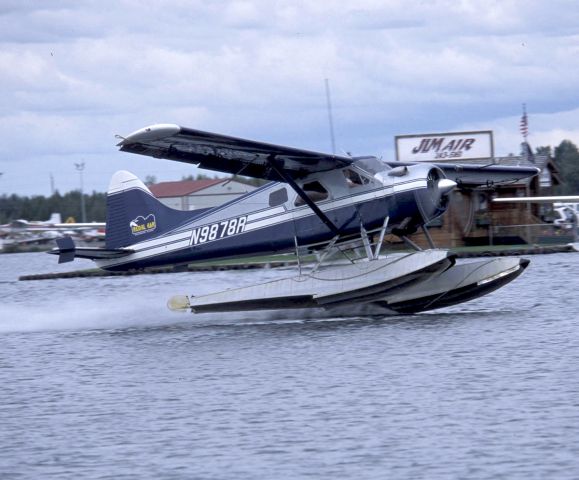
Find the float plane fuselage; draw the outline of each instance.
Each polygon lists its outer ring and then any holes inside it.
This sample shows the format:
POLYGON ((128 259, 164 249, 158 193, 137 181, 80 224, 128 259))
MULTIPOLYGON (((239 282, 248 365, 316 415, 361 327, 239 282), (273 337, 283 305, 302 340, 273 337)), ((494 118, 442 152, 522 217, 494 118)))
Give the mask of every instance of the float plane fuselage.
MULTIPOLYGON (((185 162, 211 170, 269 180, 264 186, 241 197, 215 208, 193 211, 174 210, 162 204, 137 177, 126 171, 117 172, 112 178, 107 197, 106 248, 77 248, 70 239, 61 239, 53 253, 60 255, 60 261, 70 261, 76 257, 93 259, 102 268, 109 270, 139 269, 153 266, 183 264, 204 260, 283 252, 304 247, 318 250, 357 240, 363 243, 369 261, 379 261, 379 246, 371 248, 368 240, 375 234, 381 244, 385 234, 394 234, 404 239, 446 211, 449 193, 458 185, 470 187, 513 181, 534 175, 539 171, 533 168, 426 163, 406 164, 398 162, 383 162, 374 157, 352 157, 325 154, 200 131, 164 123, 144 128, 124 137, 118 145, 121 151, 185 162)), ((440 269, 425 263, 415 267, 425 275, 448 270, 451 262, 446 252, 439 260, 440 269)), ((394 267, 388 263, 390 273, 399 267, 402 273, 393 279, 412 273, 401 266, 394 267)), ((354 302, 377 297, 365 294, 350 296, 354 302)), ((343 288, 356 290, 357 284, 351 282, 343 288)))

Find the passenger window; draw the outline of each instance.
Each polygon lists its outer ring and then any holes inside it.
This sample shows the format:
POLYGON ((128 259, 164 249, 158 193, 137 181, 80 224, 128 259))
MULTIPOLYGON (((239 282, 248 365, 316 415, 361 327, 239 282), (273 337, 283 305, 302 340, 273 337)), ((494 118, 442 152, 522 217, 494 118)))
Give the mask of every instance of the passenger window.
MULTIPOLYGON (((317 203, 318 202, 325 200, 329 197, 329 192, 317 181, 304 184, 302 188, 310 200, 317 203)), ((295 202, 295 206, 300 206, 305 204, 304 200, 298 195, 295 202)))
POLYGON ((281 188, 271 193, 269 197, 269 206, 272 207, 278 206, 288 201, 288 196, 286 188, 281 188))
POLYGON ((350 188, 358 186, 365 185, 369 183, 369 179, 364 176, 360 175, 359 173, 352 169, 344 169, 343 172, 347 183, 350 188))

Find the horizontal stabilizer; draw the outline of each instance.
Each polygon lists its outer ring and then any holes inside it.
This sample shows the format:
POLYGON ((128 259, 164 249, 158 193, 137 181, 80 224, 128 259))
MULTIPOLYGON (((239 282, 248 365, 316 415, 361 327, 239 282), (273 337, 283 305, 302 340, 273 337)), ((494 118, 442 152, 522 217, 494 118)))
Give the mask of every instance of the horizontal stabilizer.
POLYGON ((129 255, 134 252, 132 249, 123 248, 115 249, 106 249, 95 247, 77 247, 71 237, 67 236, 56 240, 57 246, 47 253, 59 256, 59 264, 73 261, 76 258, 83 258, 93 260, 113 259, 129 255))

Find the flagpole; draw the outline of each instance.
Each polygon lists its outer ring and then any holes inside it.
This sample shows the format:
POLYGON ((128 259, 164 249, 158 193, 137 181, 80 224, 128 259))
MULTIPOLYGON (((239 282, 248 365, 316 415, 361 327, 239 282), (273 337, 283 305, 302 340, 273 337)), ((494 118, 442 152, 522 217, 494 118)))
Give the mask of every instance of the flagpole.
POLYGON ((528 119, 526 109, 526 105, 524 102, 522 105, 523 110, 523 114, 521 118, 520 125, 520 130, 525 142, 527 142, 528 132, 528 119))
MULTIPOLYGON (((527 161, 531 161, 531 157, 532 153, 529 146, 527 139, 528 135, 528 119, 526 109, 526 104, 524 103, 522 104, 523 114, 520 123, 520 130, 524 140, 523 146, 524 150, 524 154, 527 161)), ((526 212, 527 216, 526 223, 527 225, 525 229, 527 243, 532 243, 531 234, 529 224, 531 220, 532 211, 531 208, 531 203, 527 203, 526 208, 526 212)), ((530 180, 526 179, 525 184, 526 196, 529 197, 531 196, 530 191, 530 180)))

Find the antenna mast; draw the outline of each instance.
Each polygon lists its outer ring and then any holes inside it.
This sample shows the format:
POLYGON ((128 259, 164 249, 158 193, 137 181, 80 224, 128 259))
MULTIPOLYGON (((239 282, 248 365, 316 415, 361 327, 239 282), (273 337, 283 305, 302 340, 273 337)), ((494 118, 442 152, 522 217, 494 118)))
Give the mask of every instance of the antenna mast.
POLYGON ((325 85, 327 104, 330 135, 331 140, 332 152, 334 154, 336 153, 335 140, 333 122, 332 110, 330 92, 329 79, 325 77, 325 85))

